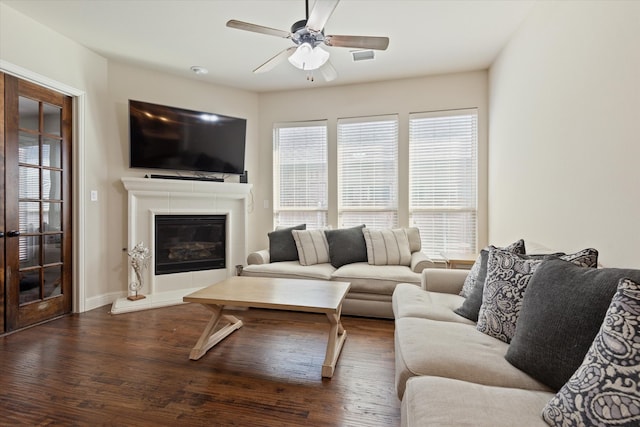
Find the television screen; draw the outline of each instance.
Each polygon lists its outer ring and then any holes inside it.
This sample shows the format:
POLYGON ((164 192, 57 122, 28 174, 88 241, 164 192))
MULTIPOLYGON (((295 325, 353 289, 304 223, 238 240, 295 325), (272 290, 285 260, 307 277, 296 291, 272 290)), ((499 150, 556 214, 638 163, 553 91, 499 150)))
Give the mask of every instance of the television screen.
POLYGON ((195 111, 138 101, 129 100, 130 129, 130 167, 216 173, 243 174, 244 170, 246 119, 237 118, 216 114, 195 111))

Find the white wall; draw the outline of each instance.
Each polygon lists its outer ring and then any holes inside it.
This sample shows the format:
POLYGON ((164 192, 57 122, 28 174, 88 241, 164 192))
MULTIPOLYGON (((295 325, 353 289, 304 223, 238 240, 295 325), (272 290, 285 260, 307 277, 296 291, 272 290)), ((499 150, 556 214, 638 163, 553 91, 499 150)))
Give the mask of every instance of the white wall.
MULTIPOLYGON (((81 279, 84 292, 84 309, 88 310, 110 303, 127 292, 127 280, 128 256, 123 250, 127 245, 127 196, 120 180, 123 176, 144 176, 146 171, 128 169, 128 121, 127 102, 129 98, 247 118, 247 170, 257 169, 258 119, 258 95, 250 92, 202 83, 193 80, 113 63, 29 18, 0 3, 0 59, 14 68, 18 68, 84 92, 86 100, 82 156, 78 163, 84 165, 85 175, 82 182, 85 191, 74 195, 76 217, 82 215, 85 222, 83 229, 73 231, 84 233, 85 250, 82 255, 82 266, 74 265, 76 271, 82 267, 86 274, 81 279), (97 202, 89 201, 89 190, 97 190, 100 198, 97 202)), ((253 221, 249 220, 249 235, 255 235, 251 225, 253 221)))
POLYGON ((570 251, 593 246, 600 251, 600 261, 607 266, 640 267, 640 175, 638 171, 640 156, 639 124, 640 120, 640 3, 636 2, 540 2, 490 69, 489 148, 489 240, 493 243, 506 243, 521 237, 556 249, 570 251))
MULTIPOLYGON (((111 190, 108 195, 109 215, 106 221, 107 230, 111 230, 107 260, 111 276, 117 290, 126 291, 128 258, 122 248, 127 247, 127 194, 121 182, 122 176, 143 177, 146 173, 164 173, 158 170, 129 169, 128 100, 132 99, 199 111, 203 111, 247 119, 246 169, 255 168, 257 163, 258 125, 258 95, 251 92, 204 83, 194 80, 129 66, 110 61, 108 74, 109 90, 108 104, 116 118, 114 126, 116 133, 114 139, 107 144, 108 148, 104 154, 104 158, 110 166, 108 177, 109 186, 111 190)), ((252 213, 248 212, 248 235, 255 235, 252 224, 252 213)), ((172 175, 171 170, 163 172, 172 175)))
MULTIPOLYGON (((104 100, 107 96, 107 60, 65 37, 0 3, 0 59, 17 68, 26 70, 39 78, 44 77, 49 80, 74 89, 85 94, 83 134, 75 134, 74 143, 84 145, 73 147, 76 154, 82 151, 83 157, 78 160, 86 166, 85 188, 98 190, 101 195, 105 196, 109 190, 106 184, 108 173, 108 166, 101 155, 101 145, 111 140, 113 116, 104 100)), ((103 223, 108 216, 105 203, 88 203, 88 194, 76 194, 74 196, 74 218, 76 222, 83 215, 87 222, 84 233, 87 250, 83 255, 86 280, 82 279, 86 298, 99 300, 110 288, 109 271, 103 257, 107 252, 109 239, 103 223)))
MULTIPOLYGON (((478 243, 482 246, 487 242, 486 223, 486 181, 488 80, 486 71, 471 72, 366 84, 260 94, 260 137, 260 162, 258 171, 252 171, 255 185, 256 230, 264 230, 250 242, 250 250, 267 247, 268 242, 266 231, 273 229, 272 200, 272 150, 273 124, 277 122, 320 120, 326 119, 328 123, 329 165, 329 206, 334 208, 337 202, 336 185, 336 155, 337 149, 336 132, 337 118, 390 114, 399 114, 399 172, 399 226, 408 226, 408 157, 409 113, 477 107, 479 130, 479 183, 478 220, 479 224, 478 243), (266 200, 269 208, 263 207, 266 200)), ((336 228, 338 219, 335 214, 329 216, 329 223, 336 228)))

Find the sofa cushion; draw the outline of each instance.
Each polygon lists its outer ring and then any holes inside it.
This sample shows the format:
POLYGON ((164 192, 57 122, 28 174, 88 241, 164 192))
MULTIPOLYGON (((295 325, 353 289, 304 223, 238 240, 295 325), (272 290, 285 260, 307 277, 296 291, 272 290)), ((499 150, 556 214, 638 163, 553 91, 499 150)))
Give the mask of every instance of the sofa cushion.
POLYGON ((453 310, 460 305, 463 298, 459 295, 426 291, 412 284, 400 283, 396 287, 393 293, 392 306, 395 318, 408 317, 416 317, 434 320, 458 322, 473 325, 473 322, 456 314, 453 310))
POLYGON ((259 277, 293 278, 298 279, 309 279, 330 280, 335 268, 328 263, 319 264, 308 266, 303 266, 297 261, 287 261, 265 264, 254 264, 243 267, 242 274, 246 276, 259 277))
POLYGON ((331 230, 325 230, 325 232, 329 247, 330 262, 336 269, 344 265, 357 262, 367 262, 367 254, 366 245, 362 230, 366 226, 362 225, 356 227, 331 230))
POLYGON ((306 224, 301 224, 297 226, 279 229, 268 233, 270 260, 271 262, 292 261, 298 261, 298 251, 292 234, 292 230, 302 230, 306 229, 306 224))
POLYGON ((544 408, 542 416, 550 426, 569 426, 590 425, 625 426, 640 425, 640 390, 637 385, 640 374, 640 285, 628 279, 620 279, 617 290, 607 311, 603 322, 581 365, 569 380, 544 408))
POLYGON ((619 280, 626 277, 640 283, 640 270, 609 268, 598 269, 581 267, 562 260, 549 260, 542 265, 532 279, 523 302, 516 332, 506 357, 509 362, 557 390, 568 380, 581 363, 599 329, 616 289, 619 280))
POLYGON ((396 388, 399 398, 403 395, 407 379, 413 376, 428 375, 445 377, 489 385, 537 390, 551 391, 549 388, 507 362, 504 357, 508 344, 480 332, 472 325, 455 322, 446 322, 410 317, 395 319, 395 361, 396 388))
POLYGON ((370 293, 387 295, 391 297, 398 283, 411 283, 415 285, 420 285, 421 275, 412 271, 409 267, 393 265, 381 266, 370 265, 366 262, 360 262, 345 265, 337 269, 332 275, 332 280, 350 282, 351 284, 350 292, 370 293))
MULTIPOLYGON (((486 266, 488 251, 491 248, 497 248, 494 246, 489 246, 481 250, 480 254, 471 268, 462 288, 460 295, 467 298, 475 287, 479 284, 482 287, 484 283, 483 278, 486 277, 486 266), (485 254, 483 258, 483 250, 485 254)), ((499 249, 503 249, 513 253, 524 254, 526 252, 524 239, 521 239, 503 248, 498 248, 499 249)))
POLYGON ((511 427, 516 426, 547 427, 540 414, 541 410, 554 393, 548 392, 489 386, 470 383, 454 379, 429 376, 409 378, 402 404, 402 427, 418 427, 427 426, 450 427, 470 426, 477 427, 511 427))
POLYGON ((362 231, 365 241, 367 252, 367 259, 369 264, 374 265, 403 265, 408 266, 411 262, 411 254, 409 242, 407 235, 404 229, 381 229, 377 230, 364 227, 362 231))
POLYGON ((292 230, 292 235, 296 245, 300 264, 304 266, 319 264, 329 262, 329 252, 328 243, 324 231, 325 230, 292 230))
MULTIPOLYGON (((483 332, 509 343, 514 335, 524 296, 529 282, 537 269, 545 261, 546 256, 530 256, 514 254, 507 251, 491 249, 489 253, 487 272, 483 294, 482 304, 479 312, 477 328, 483 332)), ((596 267, 598 252, 594 249, 589 248, 575 253, 559 257, 579 266, 596 267)))

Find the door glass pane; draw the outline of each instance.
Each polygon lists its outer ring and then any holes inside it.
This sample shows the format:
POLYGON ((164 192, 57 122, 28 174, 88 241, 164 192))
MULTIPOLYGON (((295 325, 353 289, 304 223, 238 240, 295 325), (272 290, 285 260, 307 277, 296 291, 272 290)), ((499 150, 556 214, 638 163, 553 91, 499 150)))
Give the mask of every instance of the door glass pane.
POLYGON ((62 227, 62 222, 61 218, 62 210, 62 203, 55 202, 43 202, 43 225, 44 231, 48 232, 55 231, 61 231, 62 227))
POLYGON ((39 213, 40 203, 38 202, 19 202, 19 230, 21 234, 31 233, 35 233, 40 231, 40 211, 39 213))
POLYGON ((44 236, 44 265, 50 264, 62 262, 61 253, 61 246, 62 234, 56 234, 54 235, 48 235, 44 236))
POLYGON ((22 271, 22 269, 35 266, 40 265, 40 249, 39 251, 40 236, 19 236, 19 249, 20 263, 19 267, 22 271))
POLYGON ((36 269, 34 270, 26 271, 20 273, 20 304, 22 304, 40 299, 40 269, 36 269))
POLYGON ((54 266, 52 267, 48 267, 44 269, 44 298, 55 296, 61 294, 62 274, 62 270, 61 266, 54 266))
POLYGON ((35 130, 39 130, 39 103, 36 101, 25 97, 19 96, 19 127, 24 129, 35 130))
POLYGON ((23 163, 37 165, 39 164, 39 146, 38 137, 28 133, 24 132, 19 132, 18 162, 23 163))
POLYGON ((55 171, 43 169, 43 190, 42 199, 50 199, 61 200, 62 171, 55 171))
POLYGON ((46 103, 43 104, 44 126, 44 132, 49 134, 56 135, 60 135, 61 117, 61 108, 46 103))
POLYGON ((50 166, 56 168, 60 168, 62 163, 61 160, 61 141, 56 139, 48 138, 43 139, 42 156, 43 154, 42 165, 45 166, 50 166))
POLYGON ((39 199, 40 197, 39 175, 40 171, 38 168, 19 166, 19 199, 39 199))

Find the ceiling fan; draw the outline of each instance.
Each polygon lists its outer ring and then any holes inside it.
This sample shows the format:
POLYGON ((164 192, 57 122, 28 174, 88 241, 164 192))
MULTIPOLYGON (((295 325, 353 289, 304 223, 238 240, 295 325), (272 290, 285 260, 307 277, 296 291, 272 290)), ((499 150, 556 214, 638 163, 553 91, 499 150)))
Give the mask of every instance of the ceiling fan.
MULTIPOLYGON (((327 82, 333 80, 337 77, 337 72, 329 61, 329 53, 321 48, 322 44, 333 47, 345 47, 350 48, 383 50, 387 49, 389 41, 386 37, 336 35, 324 35, 324 27, 340 0, 316 0, 313 8, 309 13, 309 0, 306 0, 306 19, 295 22, 291 27, 290 32, 236 20, 229 20, 225 26, 232 28, 280 37, 292 40, 295 45, 283 50, 252 71, 256 73, 267 72, 286 59, 297 68, 307 71, 319 70, 327 82)), ((313 81, 313 74, 309 73, 307 79, 313 81)))

